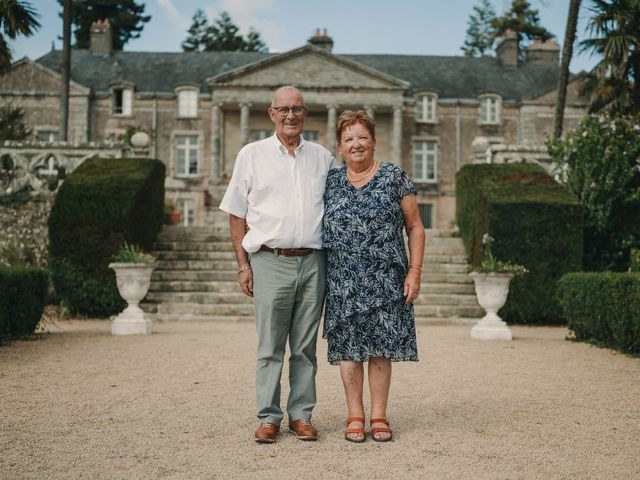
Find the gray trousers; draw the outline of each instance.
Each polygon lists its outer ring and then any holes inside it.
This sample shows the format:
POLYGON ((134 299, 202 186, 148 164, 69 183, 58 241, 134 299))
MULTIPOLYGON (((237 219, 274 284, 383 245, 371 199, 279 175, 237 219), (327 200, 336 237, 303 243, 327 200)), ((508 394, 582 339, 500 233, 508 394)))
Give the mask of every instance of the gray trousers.
POLYGON ((317 369, 316 351, 317 335, 326 292, 326 264, 324 251, 316 251, 304 257, 286 257, 259 250, 250 257, 254 278, 254 300, 258 343, 256 377, 257 415, 261 422, 280 425, 284 414, 280 406, 281 386, 280 382, 287 339, 290 347, 289 370, 290 393, 287 404, 287 412, 290 422, 301 419, 310 420, 316 401, 315 377, 317 369))

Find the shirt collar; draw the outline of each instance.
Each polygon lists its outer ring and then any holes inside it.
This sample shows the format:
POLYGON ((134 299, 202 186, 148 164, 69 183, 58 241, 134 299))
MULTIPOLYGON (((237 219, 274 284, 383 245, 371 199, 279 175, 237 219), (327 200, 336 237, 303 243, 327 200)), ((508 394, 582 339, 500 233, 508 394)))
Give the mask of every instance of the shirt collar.
MULTIPOLYGON (((279 138, 278 139, 277 134, 273 133, 275 134, 271 137, 274 144, 278 150, 280 154, 288 154, 288 150, 285 145, 283 145, 279 138)), ((300 140, 298 147, 296 147, 295 152, 298 152, 303 149, 304 145, 305 145, 306 141, 303 136, 304 135, 301 135, 300 140)))

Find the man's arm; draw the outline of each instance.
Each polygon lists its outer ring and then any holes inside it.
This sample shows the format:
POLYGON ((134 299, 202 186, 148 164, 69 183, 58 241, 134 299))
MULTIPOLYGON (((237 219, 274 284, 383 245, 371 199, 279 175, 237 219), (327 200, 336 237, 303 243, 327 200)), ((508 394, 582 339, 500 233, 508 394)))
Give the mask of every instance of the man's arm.
POLYGON ((246 224, 245 219, 230 214, 229 219, 230 233, 233 246, 238 264, 238 282, 243 293, 249 296, 253 296, 253 275, 249 260, 248 254, 244 249, 242 245, 242 241, 246 233, 246 224))

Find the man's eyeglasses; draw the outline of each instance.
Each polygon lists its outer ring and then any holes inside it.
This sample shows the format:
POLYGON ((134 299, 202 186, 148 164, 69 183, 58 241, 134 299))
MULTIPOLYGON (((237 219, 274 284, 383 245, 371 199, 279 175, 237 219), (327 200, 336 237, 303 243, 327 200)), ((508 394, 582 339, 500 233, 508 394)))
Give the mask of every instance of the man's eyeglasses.
POLYGON ((302 106, 297 106, 289 107, 283 106, 281 107, 269 107, 277 112, 278 116, 283 118, 287 117, 290 111, 292 112, 294 116, 301 116, 307 111, 306 107, 302 106))

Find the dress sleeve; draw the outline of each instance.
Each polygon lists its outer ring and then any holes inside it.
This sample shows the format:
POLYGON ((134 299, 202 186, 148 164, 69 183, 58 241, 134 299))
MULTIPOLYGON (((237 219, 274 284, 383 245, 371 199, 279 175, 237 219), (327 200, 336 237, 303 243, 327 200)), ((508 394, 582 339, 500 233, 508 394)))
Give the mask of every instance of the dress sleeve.
POLYGON ((417 195, 417 190, 414 184, 404 170, 398 168, 397 176, 398 182, 397 181, 400 199, 409 194, 417 195))

